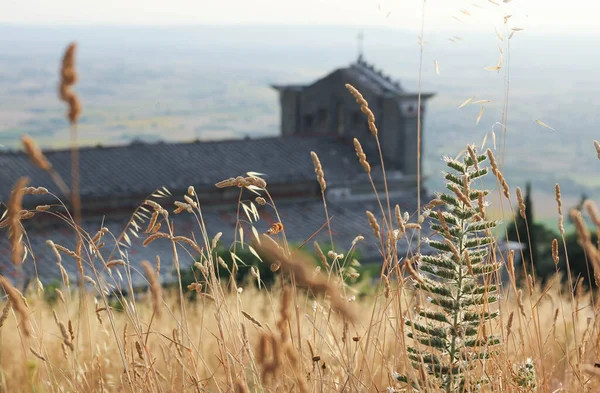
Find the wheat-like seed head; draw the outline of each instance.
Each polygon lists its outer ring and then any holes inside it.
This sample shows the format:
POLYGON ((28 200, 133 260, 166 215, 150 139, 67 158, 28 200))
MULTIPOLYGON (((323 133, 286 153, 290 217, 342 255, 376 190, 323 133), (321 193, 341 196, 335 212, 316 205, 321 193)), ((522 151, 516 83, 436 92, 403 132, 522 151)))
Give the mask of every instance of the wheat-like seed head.
POLYGON ((559 216, 558 227, 559 230, 561 235, 564 236, 565 231, 564 228, 564 222, 562 209, 562 205, 561 192, 558 182, 555 186, 555 197, 557 204, 557 208, 559 216))
POLYGON ((467 151, 472 161, 474 166, 477 171, 479 170, 478 160, 473 145, 467 145, 467 151))
POLYGON ((16 266, 20 265, 23 261, 24 249, 23 242, 22 244, 23 231, 20 220, 21 220, 22 202, 25 187, 28 181, 27 177, 21 177, 16 183, 11 194, 8 205, 8 210, 7 221, 9 225, 9 237, 11 241, 12 252, 11 257, 12 263, 16 266))
POLYGON ((321 188, 321 190, 323 193, 326 189, 327 185, 324 176, 324 174, 321 163, 319 159, 317 154, 313 151, 310 152, 313 163, 315 172, 316 173, 318 182, 321 188))
POLYGON ((75 69, 75 56, 76 44, 72 42, 65 51, 60 72, 61 76, 61 80, 59 86, 59 97, 69 106, 68 118, 73 125, 77 120, 81 113, 81 103, 76 93, 71 89, 77 81, 77 73, 75 69))
POLYGON ((142 266, 146 274, 147 279, 149 283, 149 286, 152 297, 152 301, 153 311, 156 316, 160 317, 161 313, 160 302, 162 295, 162 289, 159 282, 155 269, 147 260, 142 261, 142 266))
POLYGON ((509 315, 509 317, 507 323, 507 340, 509 336, 510 337, 512 330, 511 330, 513 322, 514 312, 515 311, 511 311, 511 312, 509 315))
POLYGON ((558 244, 558 241, 556 238, 552 240, 552 256, 554 261, 557 266, 559 262, 558 244))
POLYGON ((52 166, 47 159, 40 148, 30 136, 24 135, 22 138, 22 142, 26 153, 32 162, 39 168, 43 170, 48 171, 52 169, 52 166))
POLYGON ((471 207, 471 201, 467 197, 456 185, 452 184, 451 186, 454 192, 460 201, 464 203, 466 206, 471 207))
POLYGON ((600 227, 600 214, 599 214, 597 206, 595 202, 591 200, 586 200, 584 203, 584 207, 587 211, 593 223, 598 227, 600 227))
POLYGON ((380 238, 380 227, 375 216, 374 217, 373 213, 367 210, 366 213, 370 225, 376 238, 380 238))
POLYGON ((8 297, 10 304, 17 314, 19 316, 20 326, 25 336, 28 337, 32 334, 31 333, 29 322, 29 311, 25 299, 21 293, 4 277, 0 275, 0 285, 4 290, 8 297))
POLYGON ((526 206, 524 202, 521 190, 518 186, 516 189, 516 194, 518 202, 520 215, 524 221, 526 218, 526 206))
POLYGON ((373 113, 369 107, 368 102, 356 88, 349 84, 346 84, 345 86, 355 99, 360 106, 361 110, 368 118, 368 123, 369 129, 374 136, 377 137, 378 131, 375 122, 375 118, 373 113))
POLYGON ((360 163, 368 174, 372 171, 370 165, 367 160, 366 155, 363 150, 362 146, 357 138, 354 138, 354 145, 357 157, 358 157, 360 163))

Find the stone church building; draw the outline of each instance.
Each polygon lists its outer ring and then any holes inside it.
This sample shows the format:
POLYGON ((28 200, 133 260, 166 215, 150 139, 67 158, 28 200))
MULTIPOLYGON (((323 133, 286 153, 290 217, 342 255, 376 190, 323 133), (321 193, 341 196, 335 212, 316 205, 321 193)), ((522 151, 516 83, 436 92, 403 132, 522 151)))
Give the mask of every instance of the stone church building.
MULTIPOLYGON (((289 241, 299 244, 309 239, 327 243, 330 235, 325 231, 319 231, 326 221, 319 188, 310 156, 312 150, 320 156, 328 185, 327 198, 334 241, 338 249, 347 249, 358 234, 366 237, 357 247, 363 263, 381 261, 378 249, 365 215, 366 210, 379 211, 372 188, 355 154, 352 138, 359 138, 370 162, 377 187, 382 190, 381 173, 375 140, 368 130, 367 119, 344 85, 349 82, 364 95, 375 115, 385 162, 392 203, 414 216, 417 209, 417 93, 405 91, 400 85, 361 58, 307 85, 275 85, 281 105, 281 135, 277 137, 207 142, 172 143, 147 143, 135 142, 125 146, 103 147, 85 147, 80 150, 81 195, 85 230, 93 234, 104 225, 117 235, 123 231, 134 210, 157 188, 166 187, 174 197, 160 202, 172 212, 174 200, 182 200, 188 186, 194 186, 200 200, 209 236, 222 232, 225 247, 232 243, 237 219, 238 189, 216 188, 215 183, 230 177, 243 176, 250 171, 262 173, 275 201, 289 241)), ((35 276, 34 270, 45 283, 61 279, 54 256, 45 243, 48 239, 73 250, 75 241, 72 228, 52 214, 36 213, 35 217, 24 221, 28 254, 23 266, 27 277, 35 276)), ((42 186, 60 194, 45 172, 32 165, 22 151, 0 152, 0 201, 7 203, 12 187, 20 176, 29 176, 31 186, 42 186)), ((143 247, 144 236, 130 238, 129 244, 106 240, 106 256, 124 256, 136 269, 144 258, 153 261, 158 254, 166 267, 172 258, 170 246, 157 241, 143 247)), ((172 215, 177 235, 201 238, 197 220, 190 214, 172 215)), ((45 152, 56 171, 68 182, 70 178, 70 150, 49 150, 45 152)), ((18 279, 10 261, 10 246, 5 228, 0 230, 0 273, 18 279)), ((277 219, 273 209, 266 206, 257 206, 261 218, 255 225, 259 231, 266 231, 277 219)), ((47 196, 25 196, 24 208, 32 209, 41 204, 57 204, 56 200, 47 196)), ((74 278, 77 274, 76 263, 65 258, 63 265, 74 278)), ((427 115, 426 102, 433 94, 422 94, 422 120, 427 115)), ((193 254, 181 259, 182 268, 189 268, 194 262, 193 254)), ((399 246, 404 254, 409 253, 410 245, 404 240, 399 246)), ((247 234, 251 233, 248 223, 243 223, 247 234)))
MULTIPOLYGON (((366 117, 345 87, 345 83, 349 83, 358 89, 368 102, 375 116, 386 166, 401 173, 406 177, 414 179, 417 175, 417 134, 418 94, 414 92, 406 92, 398 82, 385 75, 359 56, 356 62, 346 67, 338 69, 309 85, 278 85, 272 86, 279 91, 281 107, 281 136, 335 135, 343 139, 357 138, 370 150, 376 150, 375 140, 369 134, 366 117)), ((426 101, 434 95, 425 92, 421 97, 421 119, 424 118, 426 101)))

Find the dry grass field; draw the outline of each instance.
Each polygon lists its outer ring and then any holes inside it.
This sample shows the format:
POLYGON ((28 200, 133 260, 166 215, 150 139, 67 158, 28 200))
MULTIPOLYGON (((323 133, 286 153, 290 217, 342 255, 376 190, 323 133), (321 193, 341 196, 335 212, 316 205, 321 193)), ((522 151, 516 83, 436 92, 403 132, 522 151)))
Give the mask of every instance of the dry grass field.
MULTIPOLYGON (((378 197, 380 211, 364 214, 373 231, 367 237, 357 236, 350 249, 360 242, 376 242, 381 252, 381 271, 366 291, 347 283, 359 273, 349 255, 322 252, 315 244, 316 261, 305 251, 292 249, 285 239, 285 222, 279 222, 264 234, 254 231, 242 238, 237 235, 231 254, 244 250, 256 255, 277 274, 275 285, 265 288, 257 271, 252 268, 249 280, 241 282, 219 276, 220 268, 235 273, 244 262, 238 257, 229 265, 215 253, 218 237, 202 221, 202 208, 192 185, 173 207, 160 203, 167 190, 144 202, 132 217, 135 236, 143 237, 145 245, 158 240, 172 248, 175 269, 181 259, 197 255, 195 283, 184 285, 181 279, 174 288, 161 288, 161 273, 170 268, 159 260, 143 263, 148 290, 137 294, 131 279, 132 273, 129 259, 105 259, 100 249, 104 236, 127 240, 128 232, 111 233, 103 227, 90 234, 81 228, 77 139, 77 121, 83 109, 76 93, 75 44, 66 50, 61 70, 60 98, 68 105, 67 117, 71 124, 73 188, 69 190, 31 137, 23 137, 24 148, 35 165, 47 171, 66 200, 30 211, 21 209, 27 195, 50 192, 22 178, 15 186, 0 226, 12 245, 11 261, 18 268, 28 251, 21 221, 39 214, 52 214, 71 224, 78 246, 72 250, 48 240, 48 252, 55 254, 57 271, 64 272, 63 263, 77 263, 80 277, 72 282, 65 273, 60 288, 46 288, 36 279, 24 294, 2 276, 0 281, 5 293, 0 320, 1 392, 317 392, 597 392, 600 387, 600 367, 597 356, 600 339, 596 299, 567 268, 542 287, 526 264, 515 268, 513 253, 501 253, 497 245, 505 238, 487 214, 491 201, 519 205, 525 217, 521 192, 509 189, 492 150, 469 145, 456 159, 446 158, 447 172, 440 180, 448 190, 414 212, 404 212, 389 203, 389 196, 378 197), (175 214, 193 214, 197 219, 199 237, 194 239, 175 232, 168 218, 175 214), (419 230, 426 225, 436 231, 435 237, 404 239, 408 229, 419 230), (414 253, 398 255, 397 244, 401 239, 412 242, 414 253), (495 190, 481 190, 479 179, 485 176, 496 180, 495 190), (431 256, 417 253, 421 242, 438 251, 431 256), (127 295, 115 298, 109 294, 115 289, 128 289, 127 295), (500 272, 507 269, 509 281, 499 282, 500 272), (56 302, 47 301, 49 295, 56 296, 56 302), (565 286, 559 276, 567 276, 565 286)), ((563 211, 558 184, 556 197, 559 228, 569 214, 574 221, 591 270, 600 278, 600 253, 580 213, 563 211)), ((251 190, 257 194, 256 203, 278 210, 265 180, 255 174, 242 174, 214 185, 251 190)), ((369 129, 379 145, 376 120, 358 90, 346 85, 369 122, 369 129)), ((370 178, 372 162, 381 157, 366 157, 358 140, 353 141, 358 159, 370 178)), ((316 179, 324 196, 328 179, 316 154, 312 155, 316 179)), ((587 202, 587 213, 600 231, 600 220, 594 203, 587 202)), ((553 256, 557 265, 565 231, 553 243, 553 256)), ((261 217, 246 217, 251 223, 261 217)), ((329 217, 324 197, 324 213, 329 217)))

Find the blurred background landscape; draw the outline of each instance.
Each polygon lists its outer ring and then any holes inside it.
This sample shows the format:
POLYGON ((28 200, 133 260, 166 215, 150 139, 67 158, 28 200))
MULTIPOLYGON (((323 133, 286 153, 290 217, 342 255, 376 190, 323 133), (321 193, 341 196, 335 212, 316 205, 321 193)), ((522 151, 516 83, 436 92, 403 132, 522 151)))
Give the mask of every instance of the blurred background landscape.
MULTIPOLYGON (((134 141, 165 142, 272 136, 279 134, 279 101, 270 84, 311 83, 334 69, 348 65, 357 58, 357 35, 362 32, 365 58, 401 83, 408 91, 417 91, 419 62, 418 31, 395 26, 369 27, 364 25, 304 25, 301 20, 290 24, 252 24, 194 25, 119 25, 86 27, 79 24, 0 24, 0 143, 3 149, 18 149, 20 136, 27 132, 46 148, 60 148, 68 146, 68 129, 63 106, 56 98, 59 56, 65 44, 74 38, 79 44, 78 65, 81 76, 77 89, 85 106, 79 127, 81 145, 119 145, 134 141)), ((508 132, 506 142, 502 137, 502 114, 506 74, 483 69, 497 64, 501 42, 492 26, 468 29, 468 14, 496 5, 484 0, 463 9, 467 13, 445 11, 442 28, 432 27, 425 36, 422 91, 435 92, 424 117, 424 168, 427 175, 436 175, 442 167, 441 156, 456 154, 469 142, 486 140, 487 148, 493 145, 491 129, 495 130, 497 147, 505 154, 505 173, 511 185, 523 187, 528 180, 532 182, 537 220, 554 220, 553 184, 560 182, 567 206, 577 203, 583 193, 598 200, 600 196, 600 179, 591 168, 597 159, 591 143, 597 137, 600 103, 595 99, 600 77, 600 57, 591 48, 600 47, 600 36, 579 31, 566 32, 544 29, 517 31, 510 41, 510 58, 504 53, 504 66, 510 61, 508 132), (481 105, 458 106, 470 97, 488 101, 479 124, 475 124, 481 105), (537 118, 556 130, 537 125, 537 118), (434 60, 439 63, 439 76, 435 71, 434 60)), ((389 22, 394 9, 389 4, 377 3, 361 5, 389 22)), ((504 31, 500 18, 497 29, 506 41, 509 31, 504 31)), ((530 16, 520 12, 521 19, 526 27, 530 16)), ((430 182, 429 187, 435 190, 442 182, 430 182)), ((429 17, 436 21, 435 3, 429 17)), ((411 12, 413 19, 418 13, 418 8, 411 12)))

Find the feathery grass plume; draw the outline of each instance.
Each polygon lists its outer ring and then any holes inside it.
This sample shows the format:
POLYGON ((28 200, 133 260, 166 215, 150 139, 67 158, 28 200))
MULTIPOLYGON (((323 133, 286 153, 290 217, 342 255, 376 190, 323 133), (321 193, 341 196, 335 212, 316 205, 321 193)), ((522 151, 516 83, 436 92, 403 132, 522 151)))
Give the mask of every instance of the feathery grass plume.
POLYGON ((349 84, 345 84, 345 86, 360 106, 361 110, 368 118, 368 125, 369 129, 373 135, 377 137, 378 131, 375 122, 375 118, 373 113, 369 107, 368 102, 356 88, 349 84))
POLYGON ((29 324, 29 312, 27 308, 27 305, 22 294, 3 276, 0 275, 0 285, 4 290, 8 297, 11 306, 19 317, 20 326, 25 336, 28 337, 31 335, 31 332, 29 324))
POLYGON ((8 207, 7 221, 9 224, 9 238, 11 242, 12 251, 11 256, 12 263, 16 266, 20 265, 23 262, 24 248, 22 241, 23 231, 20 220, 21 219, 22 201, 24 193, 24 189, 28 181, 27 177, 21 177, 16 183, 13 189, 9 200, 8 207))
POLYGON ((39 168, 46 171, 51 171, 52 167, 42 151, 32 138, 28 135, 22 135, 22 142, 26 153, 32 162, 39 168))
POLYGON ((317 154, 313 151, 310 152, 313 163, 315 172, 317 176, 317 179, 322 191, 324 192, 325 191, 327 186, 325 181, 324 174, 321 163, 319 159, 317 154))
POLYGON ((153 311, 156 317, 160 317, 161 313, 160 304, 162 289, 155 271, 155 269, 147 260, 142 261, 142 266, 146 274, 151 294, 153 311))
MULTIPOLYGON (((423 371, 419 383, 422 388, 430 383, 441 388, 443 392, 468 392, 490 381, 476 372, 478 365, 497 354, 492 347, 500 343, 500 338, 486 333, 485 324, 498 316, 498 312, 490 310, 489 306, 497 301, 497 286, 488 281, 500 267, 500 263, 488 261, 487 256, 494 239, 489 233, 498 222, 481 219, 478 208, 455 196, 457 189, 470 201, 478 198, 480 190, 468 190, 474 182, 488 173, 488 168, 478 166, 485 161, 486 156, 477 154, 474 149, 475 160, 467 154, 462 161, 446 159, 447 166, 453 171, 445 173, 446 186, 454 194, 441 194, 439 198, 447 203, 441 213, 443 223, 438 214, 430 215, 432 228, 443 240, 424 239, 429 246, 438 251, 438 255, 418 255, 417 260, 418 272, 413 272, 414 286, 426 294, 429 304, 415 309, 415 315, 407 319, 406 324, 409 328, 408 335, 416 344, 408 347, 408 357, 417 371, 423 371)), ((407 376, 398 376, 396 380, 414 385, 407 376)))
POLYGON ((367 160, 366 155, 363 150, 362 146, 357 138, 353 138, 355 139, 353 141, 357 157, 359 158, 359 162, 363 167, 365 171, 367 174, 371 173, 371 169, 370 165, 367 160))
POLYGON ((525 220, 526 218, 526 205, 525 205, 521 190, 518 186, 516 189, 516 194, 518 202, 519 210, 521 218, 525 220))
POLYGON ((71 89, 77 81, 77 73, 75 69, 75 55, 76 45, 75 43, 71 43, 66 50, 64 54, 60 73, 61 79, 59 86, 59 98, 66 103, 69 108, 68 117, 72 125, 76 122, 81 112, 81 104, 76 93, 71 89))
POLYGON ((561 235, 562 236, 564 236, 565 232, 564 227, 564 221, 562 209, 562 205, 561 192, 558 182, 555 186, 555 197, 557 204, 557 208, 559 216, 558 224, 558 228, 561 235))
POLYGON ((596 150, 599 160, 600 158, 600 143, 596 140, 594 140, 594 146, 596 150))

